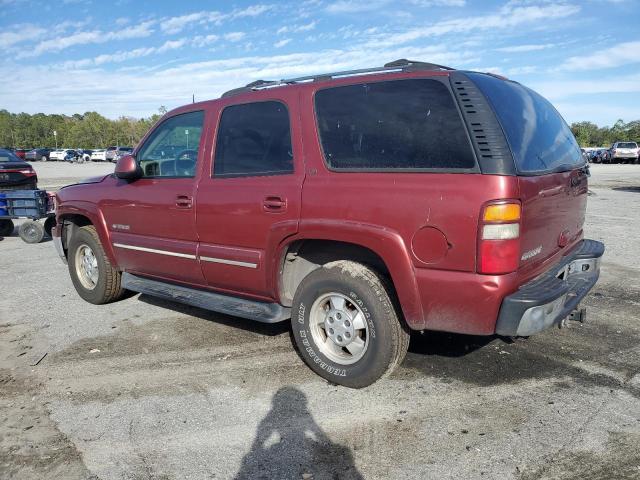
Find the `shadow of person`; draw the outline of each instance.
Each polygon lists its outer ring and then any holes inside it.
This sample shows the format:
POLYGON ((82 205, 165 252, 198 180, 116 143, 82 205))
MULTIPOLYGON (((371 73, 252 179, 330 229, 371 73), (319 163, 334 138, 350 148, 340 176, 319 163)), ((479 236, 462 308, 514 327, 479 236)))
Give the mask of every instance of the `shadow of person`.
POLYGON ((240 470, 236 476, 236 480, 263 479, 311 479, 315 480, 332 479, 358 480, 363 478, 356 468, 351 451, 346 447, 332 442, 315 422, 307 407, 307 399, 303 392, 295 388, 287 386, 279 389, 273 397, 271 409, 259 425, 250 451, 244 456, 240 470))

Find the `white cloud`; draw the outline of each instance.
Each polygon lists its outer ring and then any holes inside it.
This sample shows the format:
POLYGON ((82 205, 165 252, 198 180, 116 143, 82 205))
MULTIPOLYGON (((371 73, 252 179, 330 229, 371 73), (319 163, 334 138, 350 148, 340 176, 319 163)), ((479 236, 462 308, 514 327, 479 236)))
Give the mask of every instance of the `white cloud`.
POLYGON ((462 7, 466 5, 466 0, 410 0, 410 3, 422 7, 432 7, 436 6, 451 7, 462 7))
POLYGON ((506 47, 496 48, 496 51, 504 52, 509 53, 520 53, 525 52, 538 51, 554 47, 556 44, 525 44, 523 45, 518 45, 510 46, 506 47))
POLYGON ((373 11, 378 9, 390 3, 389 0, 340 0, 329 4, 326 8, 326 12, 333 14, 349 14, 373 11))
POLYGON ((231 42, 237 42, 245 38, 246 34, 243 32, 238 31, 236 32, 232 32, 225 34, 224 35, 224 39, 231 42))
POLYGON ((165 19, 160 22, 160 28, 164 33, 171 34, 179 33, 181 31, 190 23, 210 22, 214 22, 222 15, 218 12, 206 12, 202 11, 184 15, 172 17, 165 19))
POLYGON ((157 48, 157 52, 159 53, 163 53, 172 50, 177 49, 182 47, 187 43, 187 39, 179 39, 181 40, 167 41, 164 44, 157 48))
POLYGON ((103 43, 111 41, 147 37, 153 33, 152 25, 155 23, 152 21, 147 21, 133 27, 117 31, 105 31, 95 30, 78 32, 65 37, 58 37, 40 41, 33 50, 24 50, 18 54, 18 58, 32 57, 40 55, 47 52, 57 52, 77 45, 81 45, 103 43))
POLYGON ((158 47, 146 47, 123 51, 119 51, 111 54, 105 54, 99 55, 93 58, 84 59, 73 61, 68 61, 63 63, 63 68, 71 68, 76 69, 94 66, 100 66, 113 63, 119 63, 138 58, 144 57, 155 54, 160 54, 183 47, 188 43, 186 39, 167 41, 158 47))
POLYGON ((270 10, 272 6, 259 4, 257 5, 252 5, 242 9, 236 9, 228 13, 222 13, 218 11, 201 11, 179 16, 165 18, 160 21, 160 27, 163 32, 167 34, 174 34, 178 33, 188 26, 193 24, 202 25, 211 23, 217 25, 221 25, 223 21, 233 20, 238 18, 251 17, 256 17, 270 10))
POLYGON ((574 56, 567 59, 559 69, 562 70, 593 70, 617 67, 623 65, 640 62, 640 41, 627 42, 620 43, 609 48, 599 50, 593 53, 582 56, 574 56))
POLYGON ((205 35, 201 35, 195 36, 192 40, 192 45, 200 48, 211 44, 216 42, 221 38, 217 35, 213 34, 205 35))
MULTIPOLYGON (((100 68, 94 62, 81 65, 70 75, 68 69, 26 66, 22 69, 20 78, 8 78, 0 91, 0 105, 12 111, 71 113, 95 110, 113 118, 123 115, 146 116, 156 111, 159 105, 177 106, 190 102, 192 92, 200 99, 215 98, 225 91, 248 83, 259 78, 283 78, 378 65, 382 58, 428 58, 438 63, 462 65, 477 62, 472 53, 443 44, 424 47, 405 47, 375 50, 359 45, 343 49, 330 49, 272 56, 249 56, 203 62, 183 63, 161 68, 114 71, 100 68)), ((134 55, 144 56, 152 54, 147 50, 142 49, 134 55)), ((132 53, 118 52, 123 57, 132 53)))
POLYGON ((597 95, 609 93, 640 93, 640 74, 622 75, 612 75, 603 78, 583 79, 576 80, 574 79, 550 78, 547 80, 533 80, 530 86, 549 99, 565 99, 575 95, 597 95))
POLYGON ((290 26, 284 26, 278 29, 276 33, 278 34, 289 33, 296 33, 309 31, 315 29, 316 25, 317 25, 317 21, 312 21, 305 24, 294 25, 290 26))
POLYGON ((514 6, 508 3, 496 13, 455 19, 439 22, 425 27, 415 28, 401 33, 381 35, 370 42, 370 47, 385 47, 408 43, 425 38, 455 33, 468 33, 474 31, 485 31, 503 29, 512 29, 524 24, 563 18, 575 15, 581 10, 579 6, 563 4, 548 4, 525 6, 514 6))
POLYGON ((42 37, 46 34, 47 30, 41 27, 30 24, 17 24, 10 27, 11 28, 6 28, 0 35, 0 48, 6 49, 16 44, 32 40, 36 40, 42 37))
POLYGON ((273 44, 275 48, 279 48, 283 47, 291 42, 293 40, 290 38, 286 38, 288 39, 283 39, 273 44))

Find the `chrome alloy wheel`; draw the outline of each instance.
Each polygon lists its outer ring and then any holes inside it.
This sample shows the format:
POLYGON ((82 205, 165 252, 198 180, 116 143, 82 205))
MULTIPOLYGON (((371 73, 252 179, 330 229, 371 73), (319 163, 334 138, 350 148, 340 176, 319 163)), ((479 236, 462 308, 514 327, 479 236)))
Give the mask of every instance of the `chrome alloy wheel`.
POLYGON ((96 286, 99 278, 99 271, 97 258, 91 248, 87 244, 83 244, 78 247, 75 256, 75 267, 77 276, 83 287, 89 290, 93 290, 96 286))
POLYGON ((325 356, 337 364, 348 365, 355 363, 363 357, 367 349, 369 341, 368 328, 364 313, 356 304, 343 294, 332 292, 321 296, 313 303, 310 313, 310 329, 314 342, 325 356))

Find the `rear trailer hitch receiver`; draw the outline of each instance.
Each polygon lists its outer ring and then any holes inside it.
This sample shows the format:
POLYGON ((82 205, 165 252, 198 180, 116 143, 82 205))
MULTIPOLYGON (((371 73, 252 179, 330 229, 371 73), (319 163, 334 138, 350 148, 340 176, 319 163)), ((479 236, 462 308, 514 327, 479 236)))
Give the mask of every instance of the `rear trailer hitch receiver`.
POLYGON ((578 322, 581 324, 584 324, 586 317, 586 308, 582 307, 583 308, 577 308, 572 311, 569 315, 558 324, 559 328, 567 327, 567 322, 573 321, 578 322))

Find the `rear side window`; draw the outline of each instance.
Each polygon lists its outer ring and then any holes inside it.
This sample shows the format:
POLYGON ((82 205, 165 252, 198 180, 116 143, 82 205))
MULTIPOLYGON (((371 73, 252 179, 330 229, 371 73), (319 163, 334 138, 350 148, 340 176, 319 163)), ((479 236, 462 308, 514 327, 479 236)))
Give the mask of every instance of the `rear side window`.
POLYGON ((319 134, 326 162, 330 168, 349 170, 380 170, 471 169, 475 167, 475 159, 463 124, 451 94, 445 85, 434 79, 409 79, 352 85, 321 90, 315 94, 315 102, 319 134))
POLYGON ((219 177, 265 176, 287 174, 293 172, 293 161, 288 110, 283 103, 276 101, 260 102, 230 106, 223 110, 218 131, 214 164, 214 176, 219 177))
POLYGON ((499 120, 515 159, 517 169, 519 173, 538 174, 570 170, 585 163, 579 146, 567 124, 550 102, 532 90, 517 83, 503 80, 485 74, 469 73, 468 75, 488 99, 499 120))

